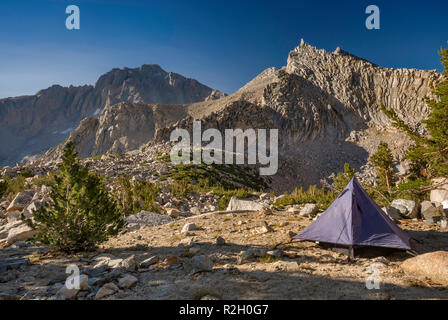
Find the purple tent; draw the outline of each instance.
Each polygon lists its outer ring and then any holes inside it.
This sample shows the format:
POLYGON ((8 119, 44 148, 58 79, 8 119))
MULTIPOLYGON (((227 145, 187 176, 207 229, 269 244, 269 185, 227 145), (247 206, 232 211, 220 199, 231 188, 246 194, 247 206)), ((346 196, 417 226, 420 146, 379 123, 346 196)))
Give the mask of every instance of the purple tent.
POLYGON ((350 248, 357 246, 368 246, 411 250, 410 241, 411 237, 394 223, 371 198, 358 182, 356 178, 353 178, 346 188, 326 211, 313 223, 303 231, 293 238, 346 246, 350 248))

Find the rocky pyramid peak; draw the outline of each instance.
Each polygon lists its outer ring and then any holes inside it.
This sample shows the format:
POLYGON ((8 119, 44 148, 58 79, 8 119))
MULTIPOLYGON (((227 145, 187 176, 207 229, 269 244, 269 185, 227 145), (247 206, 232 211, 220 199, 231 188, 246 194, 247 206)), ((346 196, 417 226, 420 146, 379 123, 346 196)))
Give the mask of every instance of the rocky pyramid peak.
POLYGON ((138 68, 139 70, 144 71, 154 71, 159 72, 166 73, 166 71, 162 69, 160 65, 156 64, 144 64, 138 68))
POLYGON ((288 60, 286 68, 287 68, 288 72, 294 72, 293 70, 298 68, 298 66, 305 66, 315 64, 328 64, 328 62, 335 62, 339 64, 351 64, 355 63, 362 62, 366 63, 367 65, 376 66, 376 65, 365 59, 359 57, 349 52, 344 50, 339 46, 332 52, 328 52, 324 49, 318 49, 317 47, 313 46, 301 39, 299 46, 294 49, 289 53, 288 60))
POLYGON ((95 85, 96 88, 102 88, 109 84, 113 84, 122 82, 134 77, 142 78, 155 78, 159 77, 163 78, 167 76, 169 73, 162 69, 159 65, 155 64, 145 64, 139 67, 133 68, 126 67, 122 68, 113 68, 108 72, 99 77, 95 85))

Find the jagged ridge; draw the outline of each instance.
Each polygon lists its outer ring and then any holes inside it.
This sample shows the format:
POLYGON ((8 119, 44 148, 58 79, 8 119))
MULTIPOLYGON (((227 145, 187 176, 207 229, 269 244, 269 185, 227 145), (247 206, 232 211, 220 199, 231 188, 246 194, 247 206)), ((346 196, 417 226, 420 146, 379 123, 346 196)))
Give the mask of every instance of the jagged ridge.
MULTIPOLYGON (((406 136, 394 130, 389 120, 380 109, 381 102, 394 109, 407 122, 416 127, 430 112, 424 101, 424 96, 432 96, 430 83, 442 80, 442 76, 435 71, 384 68, 339 49, 332 53, 320 50, 302 41, 300 46, 290 52, 286 66, 279 70, 272 68, 266 70, 234 94, 217 100, 190 104, 180 108, 172 120, 148 125, 157 128, 148 135, 156 138, 151 143, 162 143, 168 140, 171 132, 175 127, 191 128, 192 119, 201 119, 203 130, 211 127, 223 130, 227 128, 252 128, 279 129, 279 151, 284 165, 277 176, 291 181, 279 183, 285 188, 316 183, 322 178, 342 169, 344 163, 348 162, 357 169, 367 164, 369 154, 375 151, 380 140, 388 141, 397 157, 401 160, 409 141, 406 136)), ((101 120, 106 125, 94 130, 97 137, 108 128, 120 127, 119 133, 102 145, 97 138, 95 151, 86 154, 92 155, 117 151, 118 143, 122 152, 137 148, 138 143, 131 143, 128 147, 119 141, 129 141, 135 130, 122 125, 133 112, 139 112, 141 106, 129 104, 127 111, 118 117, 101 120)), ((60 157, 60 152, 52 152, 50 159, 60 157)), ((143 125, 143 130, 147 130, 147 126, 143 125)))
POLYGON ((185 104, 218 98, 225 95, 220 92, 212 89, 193 79, 189 79, 175 73, 164 71, 159 65, 144 65, 138 68, 114 69, 100 77, 94 86, 71 87, 66 88, 58 85, 39 91, 36 95, 4 99, 0 99, 0 165, 18 162, 26 155, 42 151, 54 146, 66 139, 71 130, 77 127, 82 119, 99 114, 103 108, 110 106, 122 101, 150 104, 160 103, 171 104, 185 104))

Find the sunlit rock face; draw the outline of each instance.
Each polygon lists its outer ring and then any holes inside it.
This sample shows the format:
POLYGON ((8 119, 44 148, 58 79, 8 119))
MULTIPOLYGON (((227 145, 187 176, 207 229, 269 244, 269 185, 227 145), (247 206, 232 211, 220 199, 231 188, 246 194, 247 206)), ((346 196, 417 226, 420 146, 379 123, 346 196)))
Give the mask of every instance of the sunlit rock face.
MULTIPOLYGON (((376 151, 380 141, 386 141, 399 163, 404 160, 405 151, 410 142, 405 134, 394 129, 390 121, 381 110, 381 104, 394 109, 402 119, 423 133, 425 129, 419 122, 427 117, 429 110, 424 100, 425 96, 432 97, 430 82, 436 83, 444 78, 435 71, 383 68, 337 48, 333 53, 318 49, 302 41, 288 56, 287 65, 279 70, 272 68, 267 69, 232 95, 227 96, 214 92, 200 102, 185 104, 141 104, 145 99, 149 99, 146 93, 130 95, 137 101, 115 103, 117 98, 127 100, 129 92, 120 90, 109 95, 108 106, 98 116, 86 118, 79 127, 71 132, 70 139, 74 141, 77 149, 83 157, 94 156, 107 153, 123 153, 140 148, 146 144, 163 144, 169 140, 171 132, 176 128, 192 129, 193 120, 201 120, 203 130, 214 127, 222 132, 226 129, 278 129, 279 170, 272 182, 280 190, 290 190, 296 186, 319 184, 321 179, 328 177, 333 173, 343 170, 344 163, 348 163, 360 173, 362 178, 374 180, 375 173, 368 161, 369 156, 376 151)), ((126 82, 120 72, 116 80, 110 75, 101 81, 103 87, 111 86, 118 88, 114 83, 126 82)), ((43 160, 55 160, 61 156, 63 148, 62 144, 48 151, 43 160)))
POLYGON ((77 127, 82 119, 91 116, 98 116, 104 108, 123 101, 150 104, 186 104, 219 98, 225 95, 204 85, 193 79, 189 79, 175 73, 165 71, 157 65, 145 65, 134 69, 114 69, 100 77, 94 86, 66 87, 55 85, 47 89, 39 91, 36 95, 2 99, 0 101, 0 165, 13 164, 19 161, 26 155, 42 152, 66 139, 72 130, 77 127))

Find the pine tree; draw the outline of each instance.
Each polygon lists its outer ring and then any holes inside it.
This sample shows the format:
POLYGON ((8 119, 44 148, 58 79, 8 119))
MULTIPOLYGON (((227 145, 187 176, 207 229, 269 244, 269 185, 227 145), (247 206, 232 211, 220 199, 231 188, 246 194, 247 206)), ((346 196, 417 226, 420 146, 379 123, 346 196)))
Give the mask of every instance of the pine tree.
POLYGON ((428 136, 423 136, 399 118, 394 109, 388 109, 382 104, 382 109, 391 120, 395 127, 405 132, 414 141, 414 145, 407 150, 407 159, 411 160, 411 181, 409 185, 416 186, 427 186, 429 181, 435 177, 448 177, 448 50, 442 47, 439 52, 444 69, 445 80, 432 87, 432 92, 438 98, 432 99, 426 97, 425 100, 430 110, 430 114, 427 120, 421 122, 427 126, 428 136))
POLYGON ((104 183, 98 175, 89 172, 87 167, 81 165, 74 148, 73 142, 69 141, 65 147, 60 172, 55 177, 55 181, 50 196, 52 203, 42 207, 33 213, 33 219, 24 219, 28 225, 37 231, 36 239, 46 244, 53 245, 56 249, 66 252, 86 251, 105 241, 111 236, 116 235, 124 226, 123 214, 117 207, 115 202, 111 199, 104 183))
POLYGON ((426 139, 423 147, 419 150, 415 150, 418 154, 422 154, 427 164, 430 176, 441 176, 448 177, 448 50, 442 47, 439 53, 441 56, 441 61, 444 67, 444 71, 443 73, 446 79, 435 87, 433 87, 433 94, 439 98, 437 99, 429 99, 428 96, 425 100, 431 111, 429 118, 423 122, 430 134, 430 137, 426 139))
POLYGON ((344 165, 344 171, 339 173, 334 177, 333 182, 333 191, 334 191, 338 194, 342 192, 355 175, 355 169, 350 166, 350 164, 346 163, 344 165))
POLYGON ((130 181, 128 176, 123 174, 116 178, 115 184, 117 188, 115 192, 115 197, 117 198, 119 207, 121 208, 125 216, 128 216, 135 213, 134 196, 134 192, 133 187, 130 181))
POLYGON ((392 190, 395 185, 397 180, 396 175, 393 169, 394 165, 393 164, 394 159, 391 150, 386 142, 381 142, 376 153, 370 157, 370 160, 375 167, 378 173, 379 179, 379 188, 381 192, 387 191, 388 195, 392 197, 392 190))

